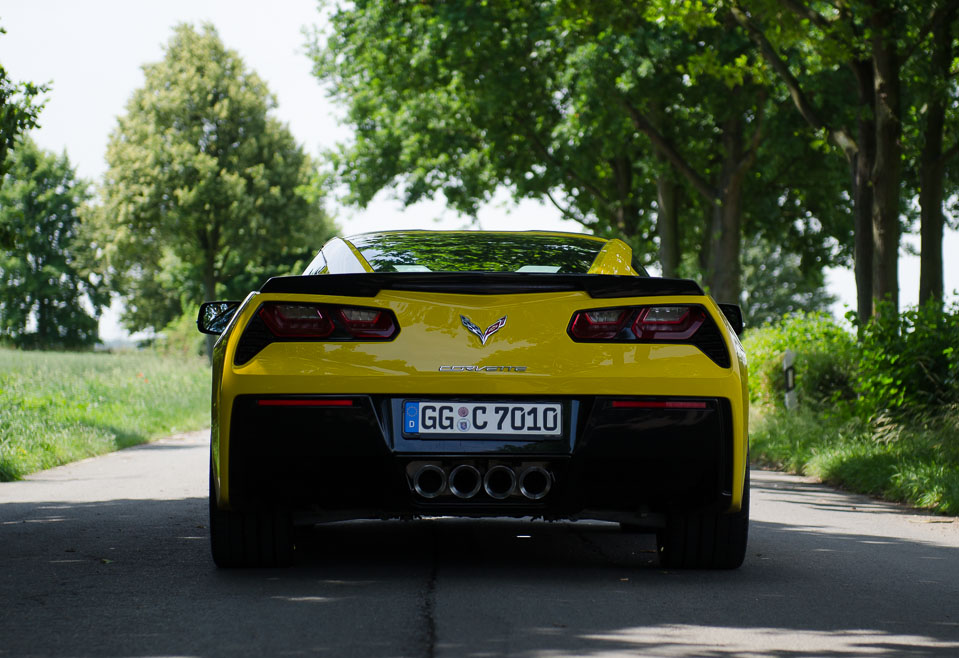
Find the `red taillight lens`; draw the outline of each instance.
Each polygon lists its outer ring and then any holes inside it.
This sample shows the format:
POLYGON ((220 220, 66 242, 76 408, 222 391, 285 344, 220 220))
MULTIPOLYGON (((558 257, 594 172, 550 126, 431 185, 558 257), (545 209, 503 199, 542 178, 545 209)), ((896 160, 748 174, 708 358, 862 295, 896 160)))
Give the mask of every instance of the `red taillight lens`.
POLYGON ((580 311, 575 314, 570 326, 570 332, 574 338, 598 340, 616 338, 624 328, 629 314, 629 309, 620 308, 612 309, 599 309, 584 311, 580 311))
POLYGON ((306 407, 353 407, 353 400, 349 399, 330 399, 326 398, 316 399, 280 399, 272 398, 270 399, 261 399, 257 400, 258 406, 306 407))
POLYGON ((259 310, 259 316, 272 334, 278 338, 328 340, 390 340, 399 332, 393 313, 389 310, 372 308, 301 303, 273 302, 265 302, 259 310))
POLYGON ((703 323, 705 319, 703 308, 688 306, 654 306, 641 309, 637 315, 632 327, 633 332, 637 338, 645 340, 684 340, 693 336, 703 323))
POLYGON ((342 307, 339 311, 340 316, 346 328, 354 338, 389 338, 395 333, 396 328, 391 314, 376 309, 349 307, 342 307))
POLYGON ((693 401, 675 400, 658 401, 656 400, 615 400, 610 404, 614 408, 632 408, 655 409, 707 409, 706 402, 693 401))
POLYGON ((259 316, 275 336, 283 338, 324 338, 333 333, 335 326, 327 310, 317 305, 267 302, 260 309, 259 316))
POLYGON ((585 340, 618 342, 686 340, 694 336, 706 320, 706 312, 701 306, 669 305, 645 306, 623 307, 577 311, 573 316, 568 329, 569 333, 574 340, 585 340))

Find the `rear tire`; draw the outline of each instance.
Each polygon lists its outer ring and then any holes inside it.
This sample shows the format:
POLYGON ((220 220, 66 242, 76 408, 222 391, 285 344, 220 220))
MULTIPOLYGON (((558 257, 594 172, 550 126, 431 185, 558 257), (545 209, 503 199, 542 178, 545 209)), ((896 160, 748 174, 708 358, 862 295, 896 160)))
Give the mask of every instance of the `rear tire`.
POLYGON ((666 527, 657 532, 657 545, 661 566, 668 568, 710 569, 735 569, 742 565, 745 557, 748 535, 750 494, 750 474, 746 469, 741 511, 728 514, 672 514, 668 516, 666 527))
POLYGON ((209 500, 211 551, 215 564, 222 568, 245 567, 289 567, 293 560, 293 527, 291 515, 285 507, 262 505, 246 510, 222 510, 217 507, 215 486, 211 464, 210 477, 210 495, 209 500))

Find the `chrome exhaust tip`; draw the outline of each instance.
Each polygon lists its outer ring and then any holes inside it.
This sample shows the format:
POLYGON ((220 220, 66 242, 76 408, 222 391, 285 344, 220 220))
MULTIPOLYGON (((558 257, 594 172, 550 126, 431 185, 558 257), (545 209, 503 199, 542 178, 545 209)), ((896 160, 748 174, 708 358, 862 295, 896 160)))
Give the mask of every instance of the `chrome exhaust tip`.
POLYGON ((447 478, 446 473, 441 467, 431 464, 427 464, 418 469, 413 476, 413 487, 415 492, 424 498, 430 499, 435 498, 443 493, 447 485, 447 478))
POLYGON ((454 496, 463 499, 468 499, 474 497, 479 491, 483 483, 483 479, 479 470, 473 466, 468 464, 461 464, 453 469, 450 474, 448 479, 450 491, 454 496))
POLYGON ((531 466, 523 471, 520 475, 518 481, 519 490, 522 495, 531 500, 540 500, 548 494, 551 488, 552 480, 550 473, 545 469, 539 466, 531 466))
POLYGON ((507 498, 515 491, 517 479, 514 471, 510 468, 504 465, 497 465, 490 468, 486 473, 483 480, 484 489, 491 498, 498 500, 502 500, 507 498))

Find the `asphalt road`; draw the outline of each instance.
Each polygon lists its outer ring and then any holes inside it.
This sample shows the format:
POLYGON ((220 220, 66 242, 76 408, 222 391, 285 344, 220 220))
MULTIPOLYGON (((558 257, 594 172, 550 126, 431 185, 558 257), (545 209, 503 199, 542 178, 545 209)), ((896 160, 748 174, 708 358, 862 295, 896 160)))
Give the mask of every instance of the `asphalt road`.
POLYGON ((219 571, 209 559, 206 519, 207 448, 205 435, 198 432, 40 473, 23 482, 0 485, 0 656, 483 656, 959 656, 959 521, 916 514, 777 473, 753 472, 753 522, 745 566, 734 572, 684 572, 659 569, 651 537, 624 534, 613 524, 440 520, 346 523, 312 529, 297 552, 297 567, 285 570, 219 571))

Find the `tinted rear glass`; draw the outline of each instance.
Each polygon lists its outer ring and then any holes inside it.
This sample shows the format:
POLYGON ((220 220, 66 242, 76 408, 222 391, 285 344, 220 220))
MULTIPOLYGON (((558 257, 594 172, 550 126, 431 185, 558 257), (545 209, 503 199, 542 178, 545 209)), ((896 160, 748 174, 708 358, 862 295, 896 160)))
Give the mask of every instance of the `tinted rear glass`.
MULTIPOLYGON (((529 272, 570 274, 587 272, 605 242, 571 235, 567 236, 527 234, 467 233, 425 233, 421 235, 406 233, 402 234, 376 234, 356 236, 349 239, 376 272, 529 272)), ((639 273, 645 272, 634 265, 639 273)))

